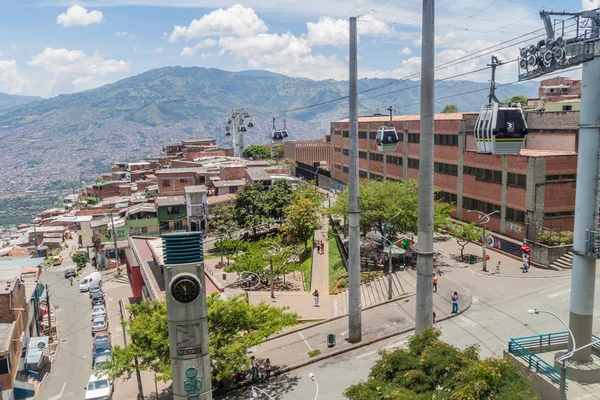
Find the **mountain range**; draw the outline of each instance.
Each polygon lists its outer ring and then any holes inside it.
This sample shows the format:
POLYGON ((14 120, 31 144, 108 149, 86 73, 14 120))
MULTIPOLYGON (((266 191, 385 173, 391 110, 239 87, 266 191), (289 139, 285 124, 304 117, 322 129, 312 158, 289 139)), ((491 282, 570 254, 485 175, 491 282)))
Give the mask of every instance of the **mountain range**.
MULTIPOLYGON (((323 137, 329 130, 329 122, 348 116, 348 100, 330 101, 347 96, 348 82, 331 80, 317 81, 290 77, 265 71, 230 72, 216 69, 167 67, 153 70, 94 89, 47 99, 0 94, 0 172, 4 178, 0 182, 0 195, 29 191, 41 192, 67 182, 78 183, 94 179, 99 173, 108 171, 114 161, 130 161, 159 154, 164 144, 190 138, 215 137, 224 145, 229 143, 224 136, 226 120, 234 108, 247 108, 255 123, 255 129, 245 136, 245 144, 269 142, 272 115, 277 117, 277 125, 281 126, 285 117, 291 141, 323 137), (320 103, 325 104, 285 113, 285 110, 301 108, 320 103)), ((386 113, 385 109, 395 103, 398 114, 419 113, 419 81, 384 79, 360 79, 359 92, 367 91, 359 97, 359 114, 386 113)), ((478 111, 487 98, 488 84, 468 81, 441 81, 436 84, 436 111, 440 111, 446 104, 455 104, 460 111, 478 111)), ((538 83, 530 82, 522 85, 502 87, 496 91, 500 99, 519 93, 535 97, 538 83)))

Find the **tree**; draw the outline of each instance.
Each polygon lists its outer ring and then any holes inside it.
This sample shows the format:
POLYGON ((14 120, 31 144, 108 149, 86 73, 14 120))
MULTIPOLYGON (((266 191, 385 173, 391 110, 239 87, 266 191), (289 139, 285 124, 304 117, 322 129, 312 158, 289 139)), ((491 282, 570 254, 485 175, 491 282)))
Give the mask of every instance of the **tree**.
POLYGON ((521 94, 517 94, 510 97, 504 102, 508 103, 519 104, 522 106, 526 106, 527 105, 528 97, 525 95, 521 94))
POLYGON ((221 251, 222 249, 223 254, 226 258, 228 263, 229 263, 231 256, 239 252, 243 252, 247 250, 248 246, 248 242, 237 239, 234 239, 225 237, 225 232, 222 232, 223 236, 224 237, 220 237, 215 241, 214 246, 217 250, 221 251))
POLYGON ((477 227, 473 222, 469 224, 457 224, 451 225, 450 230, 450 234, 455 237, 457 242, 461 248, 461 259, 464 259, 464 249, 469 242, 479 240, 482 236, 483 233, 481 228, 477 227))
POLYGON ((270 273, 271 252, 268 251, 274 244, 283 250, 280 254, 273 254, 273 263, 274 267, 289 264, 292 256, 295 252, 293 246, 283 246, 281 237, 272 235, 254 242, 243 242, 246 247, 245 251, 234 258, 234 264, 225 268, 225 272, 254 272, 262 278, 270 273))
POLYGON ((286 208, 286 231, 299 242, 304 244, 305 250, 308 246, 308 243, 315 230, 319 228, 319 221, 318 206, 309 198, 299 198, 286 208))
POLYGON ((441 111, 441 113, 454 113, 458 112, 458 108, 456 105, 451 104, 444 106, 444 107, 441 111))
POLYGON ((263 145, 251 145, 244 149, 242 156, 245 158, 251 158, 255 160, 266 159, 271 158, 271 153, 268 147, 263 145))
MULTIPOLYGON (((287 307, 279 308, 262 303, 255 305, 249 304, 244 295, 233 296, 226 300, 215 293, 207 298, 209 342, 213 379, 232 378, 234 371, 249 368, 250 362, 248 350, 285 327, 297 324, 298 315, 288 311, 287 307)), ((130 376, 134 369, 133 360, 137 358, 140 370, 156 372, 156 380, 167 382, 171 377, 167 311, 165 302, 145 300, 141 303, 129 306, 128 309, 135 318, 124 322, 131 340, 126 347, 114 346, 111 360, 100 368, 100 372, 107 373, 112 380, 125 374, 130 376)))
POLYGON ((210 211, 208 229, 216 235, 218 236, 221 234, 234 235, 239 229, 236 219, 236 214, 233 205, 226 204, 228 205, 217 205, 210 211))
POLYGON ((292 186, 287 179, 278 179, 272 183, 266 196, 269 207, 269 216, 276 221, 283 220, 285 216, 285 207, 289 205, 294 192, 292 186))
POLYGON ((84 269, 87 264, 89 260, 89 257, 87 252, 83 251, 77 251, 71 255, 71 258, 75 264, 76 264, 78 269, 84 269))
MULTIPOLYGON (((416 232, 418 228, 418 184, 416 180, 406 182, 365 180, 360 184, 359 204, 361 215, 361 230, 364 235, 373 230, 378 230, 382 232, 387 232, 389 228, 392 235, 396 232, 416 232)), ((452 208, 449 204, 436 201, 434 205, 434 226, 441 226, 446 224, 452 208)), ((348 216, 348 192, 345 188, 338 196, 338 200, 329 210, 330 214, 348 216)))
POLYGON ((273 145, 272 148, 272 155, 273 159, 278 160, 282 160, 284 157, 284 148, 282 144, 278 144, 280 145, 273 145))
POLYGON ((252 229, 254 236, 256 236, 258 226, 269 220, 269 205, 267 195, 261 182, 258 182, 253 185, 248 185, 243 187, 237 192, 233 203, 235 215, 239 226, 252 229))
POLYGON ((539 398, 529 385, 528 379, 521 374, 519 365, 511 359, 491 358, 480 360, 477 346, 470 346, 462 351, 438 339, 442 333, 438 330, 427 329, 409 339, 407 348, 390 351, 383 351, 380 359, 376 361, 371 370, 367 381, 354 384, 345 390, 344 395, 349 400, 403 399, 414 400, 432 399, 463 400, 479 399, 526 400, 539 398))

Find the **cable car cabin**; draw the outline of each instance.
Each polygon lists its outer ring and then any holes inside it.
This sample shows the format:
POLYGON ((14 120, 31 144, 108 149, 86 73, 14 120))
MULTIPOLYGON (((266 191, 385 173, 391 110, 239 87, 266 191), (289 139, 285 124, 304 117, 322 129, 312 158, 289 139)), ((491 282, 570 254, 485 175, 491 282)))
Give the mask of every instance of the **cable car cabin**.
POLYGON ((280 144, 282 143, 284 138, 283 131, 279 130, 273 130, 272 135, 272 139, 274 144, 280 144))
POLYGON ((244 133, 247 131, 246 127, 244 126, 242 126, 239 128, 239 132, 244 133))
POLYGON ((474 133, 479 153, 496 154, 502 155, 507 154, 519 154, 525 138, 527 134, 527 126, 523 111, 520 106, 510 106, 496 103, 489 105, 484 105, 479 115, 475 125, 474 133))
POLYGON ((379 128, 377 132, 376 139, 377 150, 381 152, 391 152, 396 151, 399 140, 397 133, 394 127, 390 128, 384 126, 379 128))
POLYGON ((248 124, 249 129, 250 128, 253 128, 254 126, 253 122, 250 121, 248 124))
POLYGON ((225 132, 227 133, 224 135, 228 137, 231 136, 231 134, 229 130, 225 132))
POLYGON ((287 138, 288 137, 288 133, 287 129, 283 129, 281 132, 281 133, 283 137, 283 138, 287 138))

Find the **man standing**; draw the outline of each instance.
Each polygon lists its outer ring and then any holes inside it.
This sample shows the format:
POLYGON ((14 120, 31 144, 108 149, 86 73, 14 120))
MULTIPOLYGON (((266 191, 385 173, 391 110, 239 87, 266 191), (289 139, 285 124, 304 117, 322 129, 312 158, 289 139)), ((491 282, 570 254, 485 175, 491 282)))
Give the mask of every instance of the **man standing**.
POLYGON ((433 291, 434 293, 437 292, 437 287, 438 279, 437 274, 434 273, 433 278, 433 291))

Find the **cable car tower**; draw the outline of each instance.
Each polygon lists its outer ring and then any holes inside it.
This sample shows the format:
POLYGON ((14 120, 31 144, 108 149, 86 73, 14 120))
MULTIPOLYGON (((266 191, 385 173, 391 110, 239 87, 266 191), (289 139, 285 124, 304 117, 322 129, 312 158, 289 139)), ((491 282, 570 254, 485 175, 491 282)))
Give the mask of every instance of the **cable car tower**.
POLYGON ((228 119, 227 123, 225 136, 227 137, 232 136, 232 146, 234 151, 234 155, 238 157, 242 156, 244 148, 243 139, 243 135, 250 129, 254 126, 251 115, 248 113, 247 109, 234 109, 228 119), (250 119, 246 127, 245 120, 250 119))
POLYGON ((492 63, 487 65, 492 67, 492 77, 490 85, 489 104, 483 105, 475 124, 474 133, 479 153, 494 154, 519 154, 527 134, 527 126, 525 117, 520 104, 506 104, 499 101, 495 94, 496 85, 495 78, 496 67, 503 64, 496 56, 492 56, 492 63))

